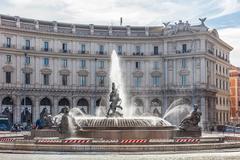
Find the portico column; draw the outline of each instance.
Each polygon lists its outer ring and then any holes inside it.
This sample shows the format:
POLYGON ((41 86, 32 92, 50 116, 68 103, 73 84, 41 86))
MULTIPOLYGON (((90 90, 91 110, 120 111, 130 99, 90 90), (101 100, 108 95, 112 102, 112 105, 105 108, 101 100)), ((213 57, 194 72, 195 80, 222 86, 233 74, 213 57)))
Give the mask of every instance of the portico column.
POLYGON ((88 112, 92 115, 95 115, 95 113, 92 113, 97 109, 95 108, 94 110, 95 104, 95 98, 91 97, 90 100, 90 112, 88 112))
POLYGON ((39 111, 40 113, 39 106, 39 99, 37 96, 35 99, 35 105, 33 107, 33 112, 32 110, 33 118, 33 123, 35 123, 37 119, 39 119, 40 116, 39 113, 40 115, 39 111))
POLYGON ((200 105, 201 108, 200 109, 202 113, 201 122, 200 123, 204 131, 206 128, 206 124, 207 126, 206 122, 207 124, 207 118, 206 120, 208 112, 207 114, 206 112, 206 98, 205 97, 201 97, 201 107, 200 105))
POLYGON ((149 98, 147 96, 145 99, 145 105, 143 111, 144 112, 151 112, 150 107, 149 98))
POLYGON ((16 97, 16 102, 14 107, 12 108, 14 108, 13 113, 13 122, 16 123, 20 123, 21 121, 21 108, 20 110, 21 104, 21 97, 19 96, 16 97))
POLYGON ((54 115, 54 116, 58 114, 58 98, 56 97, 54 97, 53 102, 52 111, 52 115, 54 115))

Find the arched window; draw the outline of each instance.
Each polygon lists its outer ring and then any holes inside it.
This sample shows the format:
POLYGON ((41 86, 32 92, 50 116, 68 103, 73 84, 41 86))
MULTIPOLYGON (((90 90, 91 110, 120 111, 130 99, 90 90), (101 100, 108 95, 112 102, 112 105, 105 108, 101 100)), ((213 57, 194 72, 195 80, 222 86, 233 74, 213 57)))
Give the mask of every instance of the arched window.
POLYGON ((82 98, 78 100, 77 104, 78 108, 79 106, 81 110, 83 113, 89 113, 89 104, 87 100, 83 98, 82 98))
POLYGON ((12 98, 8 97, 5 97, 2 101, 2 105, 13 105, 13 101, 12 98))
POLYGON ((69 99, 63 98, 59 101, 58 105, 61 106, 70 106, 70 104, 68 100, 69 99))
POLYGON ((46 97, 44 98, 40 101, 40 106, 51 106, 51 102, 50 99, 49 99, 46 97))
POLYGON ((142 100, 137 98, 136 100, 135 98, 135 106, 139 107, 143 107, 144 105, 143 101, 142 100))

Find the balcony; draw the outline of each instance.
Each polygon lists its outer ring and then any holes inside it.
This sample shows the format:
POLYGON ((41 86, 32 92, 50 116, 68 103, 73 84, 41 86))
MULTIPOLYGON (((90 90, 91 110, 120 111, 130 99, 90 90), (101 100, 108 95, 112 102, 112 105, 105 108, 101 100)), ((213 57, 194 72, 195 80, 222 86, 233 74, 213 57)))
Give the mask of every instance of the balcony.
POLYGON ((214 54, 214 50, 212 49, 208 49, 208 53, 209 53, 213 55, 214 54))
POLYGON ((193 52, 192 51, 191 49, 186 49, 188 50, 176 50, 176 54, 189 53, 193 52))
POLYGON ((109 91, 109 87, 107 85, 101 86, 97 86, 97 88, 94 86, 96 85, 79 86, 81 85, 66 85, 66 86, 55 84, 57 85, 53 85, 35 84, 26 84, 28 85, 20 84, 10 83, 8 84, 6 83, 2 84, 4 83, 0 84, 0 89, 5 89, 10 90, 8 89, 17 90, 23 91, 24 88, 26 88, 26 91, 31 90, 42 90, 47 91, 45 90, 54 91, 73 91, 90 92, 95 92, 95 88, 97 92, 101 92, 108 93, 109 91))
POLYGON ((106 52, 102 51, 96 51, 96 54, 99 55, 107 55, 107 52, 105 51, 106 52))
POLYGON ((70 50, 66 50, 60 49, 59 52, 62 53, 72 53, 72 51, 70 50))
POLYGON ((78 53, 79 54, 89 54, 89 51, 83 51, 79 50, 78 53))
POLYGON ((16 46, 15 45, 7 44, 3 44, 3 48, 16 48, 16 46))
POLYGON ((144 56, 144 55, 143 51, 142 53, 138 52, 133 52, 133 54, 131 55, 136 56, 144 56))
POLYGON ((22 49, 25 50, 35 50, 35 48, 33 47, 27 46, 23 46, 22 49))
POLYGON ((162 55, 162 52, 156 52, 158 53, 154 52, 156 53, 152 52, 151 51, 151 56, 155 56, 162 55))
POLYGON ((41 51, 46 52, 53 52, 53 49, 51 48, 41 48, 41 51))

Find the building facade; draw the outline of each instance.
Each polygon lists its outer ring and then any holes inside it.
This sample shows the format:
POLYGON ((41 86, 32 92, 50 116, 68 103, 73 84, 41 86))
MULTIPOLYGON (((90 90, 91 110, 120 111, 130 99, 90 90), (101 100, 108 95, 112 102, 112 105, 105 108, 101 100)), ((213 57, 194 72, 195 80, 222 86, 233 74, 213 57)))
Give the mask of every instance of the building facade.
POLYGON ((191 25, 187 22, 180 21, 172 25, 167 23, 162 26, 151 27, 139 26, 116 26, 84 25, 53 22, 1 15, 0 20, 0 88, 1 111, 10 108, 14 122, 33 122, 38 118, 43 108, 47 108, 55 116, 63 106, 80 107, 85 113, 96 114, 99 106, 107 106, 108 101, 109 87, 110 56, 113 50, 117 52, 121 61, 122 72, 129 103, 137 106, 136 113, 150 112, 162 116, 170 104, 175 100, 179 98, 187 99, 191 103, 197 103, 201 106, 202 116, 202 124, 206 126, 225 123, 229 118, 229 89, 228 85, 229 53, 233 48, 219 38, 217 31, 208 29, 204 23, 204 18, 199 25, 191 25), (26 119, 26 113, 31 115, 26 119))
POLYGON ((240 122, 240 68, 238 67, 232 66, 230 72, 230 92, 231 108, 231 122, 236 123, 234 124, 239 124, 240 122))

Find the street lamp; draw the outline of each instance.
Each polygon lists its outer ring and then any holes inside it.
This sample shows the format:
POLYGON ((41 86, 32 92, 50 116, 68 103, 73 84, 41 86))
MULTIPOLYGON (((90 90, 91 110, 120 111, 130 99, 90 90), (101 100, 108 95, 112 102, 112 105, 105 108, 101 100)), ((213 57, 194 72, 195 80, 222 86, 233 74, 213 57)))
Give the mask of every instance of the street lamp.
POLYGON ((193 93, 192 96, 192 108, 193 108, 195 101, 195 81, 194 83, 195 80, 194 75, 195 77, 194 65, 195 67, 194 58, 193 56, 192 59, 192 74, 193 72, 192 79, 192 83, 193 87, 192 92, 193 93))
POLYGON ((25 60, 24 63, 24 85, 23 96, 24 98, 23 99, 24 105, 23 103, 24 107, 24 111, 26 107, 26 92, 25 94, 26 90, 26 73, 27 59, 27 53, 24 53, 25 60))
POLYGON ((96 72, 97 58, 95 58, 95 83, 94 94, 95 92, 94 99, 94 105, 93 114, 96 114, 96 101, 97 97, 96 93, 97 87, 97 81, 96 76, 97 76, 96 72))

